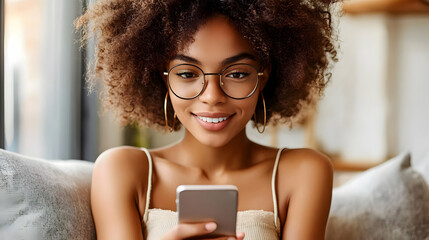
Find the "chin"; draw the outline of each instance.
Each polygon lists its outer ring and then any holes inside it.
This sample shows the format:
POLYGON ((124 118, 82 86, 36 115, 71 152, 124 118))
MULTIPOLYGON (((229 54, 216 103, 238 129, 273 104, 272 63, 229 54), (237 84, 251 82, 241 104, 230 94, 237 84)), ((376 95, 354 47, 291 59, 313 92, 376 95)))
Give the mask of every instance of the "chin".
POLYGON ((205 137, 199 138, 196 139, 202 144, 208 147, 218 148, 226 145, 231 141, 225 140, 227 139, 222 139, 218 137, 214 136, 209 136, 211 137, 203 138, 205 137))
POLYGON ((198 132, 195 134, 191 133, 195 139, 203 145, 210 147, 217 148, 225 146, 229 143, 230 143, 232 139, 231 136, 226 136, 230 134, 230 132, 223 132, 223 134, 215 133, 208 133, 198 132))

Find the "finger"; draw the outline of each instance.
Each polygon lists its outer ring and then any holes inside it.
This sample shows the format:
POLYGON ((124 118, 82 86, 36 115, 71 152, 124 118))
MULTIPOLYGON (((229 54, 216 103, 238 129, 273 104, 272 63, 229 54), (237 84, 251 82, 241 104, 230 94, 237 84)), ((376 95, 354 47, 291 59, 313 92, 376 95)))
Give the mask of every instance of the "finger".
POLYGON ((243 240, 245 236, 244 232, 238 232, 236 235, 236 239, 239 240, 243 240))
POLYGON ((228 236, 212 239, 210 240, 243 240, 244 238, 244 233, 240 232, 235 235, 237 236, 228 236))
POLYGON ((164 238, 166 240, 179 240, 206 234, 214 231, 217 227, 216 223, 212 222, 209 222, 205 223, 188 223, 190 224, 183 223, 179 224, 173 228, 170 232, 165 235, 164 238))
POLYGON ((207 239, 202 239, 205 240, 236 240, 236 237, 234 236, 228 236, 230 237, 226 236, 224 236, 220 237, 207 239))
POLYGON ((242 232, 238 232, 235 237, 231 236, 226 238, 226 240, 243 240, 244 238, 244 233, 242 232))

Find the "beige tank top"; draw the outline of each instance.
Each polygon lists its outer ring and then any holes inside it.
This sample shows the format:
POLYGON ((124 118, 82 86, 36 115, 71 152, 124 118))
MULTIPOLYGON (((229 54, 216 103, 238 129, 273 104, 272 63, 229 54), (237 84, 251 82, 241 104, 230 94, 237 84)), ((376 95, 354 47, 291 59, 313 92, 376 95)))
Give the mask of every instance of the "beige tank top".
MULTIPOLYGON (((280 220, 278 216, 278 210, 276 193, 275 188, 275 182, 279 159, 283 149, 279 149, 276 158, 273 170, 271 185, 274 208, 274 212, 262 210, 252 210, 238 211, 237 216, 237 232, 245 232, 245 240, 270 240, 279 239, 280 235, 280 220)), ((147 149, 143 148, 142 149, 146 154, 148 159, 149 167, 147 194, 142 226, 144 230, 145 240, 158 240, 176 225, 178 220, 177 212, 161 209, 149 209, 150 198, 152 183, 152 159, 147 149)))

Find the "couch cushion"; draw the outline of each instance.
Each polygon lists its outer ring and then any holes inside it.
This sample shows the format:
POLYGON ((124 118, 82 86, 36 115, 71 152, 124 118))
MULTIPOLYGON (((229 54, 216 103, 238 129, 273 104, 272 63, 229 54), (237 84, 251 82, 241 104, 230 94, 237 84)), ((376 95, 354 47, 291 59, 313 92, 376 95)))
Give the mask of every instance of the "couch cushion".
POLYGON ((90 191, 93 163, 79 160, 55 160, 51 161, 27 157, 6 151, 0 149, 0 239, 96 239, 95 230, 90 208, 90 191))
POLYGON ((403 240, 412 239, 429 239, 429 190, 422 176, 410 166, 410 154, 404 153, 374 168, 368 170, 364 172, 338 188, 334 189, 333 194, 331 208, 326 235, 326 240, 359 239, 387 239, 392 240, 399 239, 403 240))
POLYGON ((420 150, 422 151, 417 151, 413 152, 412 157, 413 155, 411 166, 424 177, 426 182, 428 185, 429 187, 429 152, 428 150, 424 151, 420 150))

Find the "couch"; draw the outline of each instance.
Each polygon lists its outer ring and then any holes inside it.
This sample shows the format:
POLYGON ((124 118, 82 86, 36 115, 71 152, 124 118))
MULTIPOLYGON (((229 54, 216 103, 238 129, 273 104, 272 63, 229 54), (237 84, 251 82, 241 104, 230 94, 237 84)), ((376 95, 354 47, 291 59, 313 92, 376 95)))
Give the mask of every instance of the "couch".
MULTIPOLYGON (((5 240, 32 239, 96 239, 95 229, 90 208, 90 188, 93 163, 79 160, 49 160, 34 158, 6 151, 0 149, 0 239, 5 240)), ((410 153, 404 152, 380 165, 361 173, 349 181, 339 187, 334 188, 326 235, 326 240, 381 239, 391 239, 412 240, 429 239, 429 153, 413 160, 410 153)))

